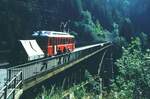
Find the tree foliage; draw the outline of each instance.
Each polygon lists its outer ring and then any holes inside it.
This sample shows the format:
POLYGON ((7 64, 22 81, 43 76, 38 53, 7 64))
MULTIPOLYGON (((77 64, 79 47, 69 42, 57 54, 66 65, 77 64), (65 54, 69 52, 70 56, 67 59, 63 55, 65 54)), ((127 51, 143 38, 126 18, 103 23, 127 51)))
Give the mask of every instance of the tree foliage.
POLYGON ((94 28, 95 30, 95 25, 92 19, 91 14, 89 11, 83 11, 81 12, 81 16, 80 20, 75 22, 76 31, 80 33, 77 34, 81 37, 79 38, 83 40, 84 41, 88 41, 86 42, 98 40, 98 38, 96 34, 95 35, 95 31, 94 28))
POLYGON ((115 87, 114 88, 113 93, 115 93, 114 97, 119 97, 115 99, 127 99, 125 98, 132 99, 136 99, 140 97, 149 97, 150 85, 150 66, 149 68, 150 62, 148 58, 150 57, 150 51, 148 51, 142 52, 141 47, 141 42, 139 38, 136 38, 132 40, 131 44, 129 44, 127 48, 123 47, 123 53, 121 58, 117 60, 116 64, 119 72, 114 84, 115 87))
MULTIPOLYGON (((123 25, 120 29, 121 33, 128 39, 128 34, 131 35, 130 28, 123 20, 123 19, 127 19, 124 17, 129 17, 129 19, 133 20, 130 22, 137 22, 138 18, 134 18, 133 19, 134 15, 129 16, 130 12, 126 10, 130 9, 131 11, 135 9, 136 5, 140 5, 138 7, 140 11, 134 11, 135 16, 136 14, 137 16, 139 12, 142 13, 142 11, 148 11, 149 7, 148 6, 150 3, 146 0, 141 1, 137 0, 133 1, 125 0, 75 0, 43 0, 45 1, 37 0, 25 0, 21 1, 15 0, 7 1, 9 0, 1 0, 0 3, 0 44, 1 46, 9 44, 10 46, 14 44, 16 40, 21 39, 28 39, 34 31, 41 30, 53 30, 60 31, 60 27, 61 22, 65 22, 69 20, 70 20, 70 30, 79 33, 79 38, 81 33, 90 36, 89 40, 97 39, 97 38, 94 33, 95 32, 94 28, 95 28, 93 23, 97 23, 96 19, 100 22, 101 26, 111 31, 113 28, 112 24, 115 22, 119 25, 123 25), (76 22, 80 24, 81 28, 76 28, 73 23, 77 23, 76 22), (142 8, 141 4, 145 3, 145 9, 142 8), (82 20, 82 25, 78 22, 82 20)), ((144 25, 142 26, 138 23, 139 24, 132 24, 139 28, 144 26, 144 25)), ((144 27, 146 30, 148 25, 145 25, 146 27, 144 27)), ((107 30, 106 34, 108 33, 110 38, 110 35, 107 30)), ((147 19, 149 18, 144 18, 147 19)))
POLYGON ((101 25, 98 20, 96 20, 95 27, 94 26, 94 31, 101 41, 104 41, 105 37, 104 31, 102 26, 101 25))

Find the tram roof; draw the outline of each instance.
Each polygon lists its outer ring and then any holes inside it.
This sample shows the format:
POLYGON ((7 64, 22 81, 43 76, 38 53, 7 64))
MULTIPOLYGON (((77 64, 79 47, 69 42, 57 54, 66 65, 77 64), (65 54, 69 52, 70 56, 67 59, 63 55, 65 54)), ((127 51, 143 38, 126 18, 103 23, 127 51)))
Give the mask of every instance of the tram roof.
POLYGON ((69 37, 74 38, 74 36, 69 34, 70 33, 65 32, 61 32, 53 31, 35 31, 37 32, 33 32, 35 33, 31 35, 33 36, 37 36, 50 37, 69 37))

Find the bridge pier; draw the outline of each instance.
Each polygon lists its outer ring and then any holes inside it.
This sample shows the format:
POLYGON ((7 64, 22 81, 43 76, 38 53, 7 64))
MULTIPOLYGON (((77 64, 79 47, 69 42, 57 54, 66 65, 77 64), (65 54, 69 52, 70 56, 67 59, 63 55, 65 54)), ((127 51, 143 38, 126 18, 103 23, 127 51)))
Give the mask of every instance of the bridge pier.
POLYGON ((114 79, 114 66, 113 51, 113 46, 109 47, 109 49, 104 50, 100 52, 95 55, 90 57, 91 58, 86 59, 83 64, 87 65, 86 66, 86 68, 91 75, 96 76, 96 75, 100 77, 101 79, 102 77, 102 84, 103 90, 107 90, 109 92, 110 85, 112 84, 111 80, 114 79))

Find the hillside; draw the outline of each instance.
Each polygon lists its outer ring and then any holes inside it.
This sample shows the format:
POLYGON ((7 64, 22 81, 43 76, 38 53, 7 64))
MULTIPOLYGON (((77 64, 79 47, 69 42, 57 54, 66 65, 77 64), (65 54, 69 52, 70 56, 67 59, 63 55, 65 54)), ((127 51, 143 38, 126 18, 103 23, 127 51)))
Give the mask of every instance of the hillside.
POLYGON ((119 26, 119 35, 122 35, 128 39, 130 38, 126 37, 127 36, 131 36, 136 35, 142 32, 146 33, 150 32, 148 25, 150 22, 150 15, 148 12, 150 9, 150 1, 146 0, 141 0, 143 1, 137 0, 132 1, 128 0, 119 0, 121 1, 115 0, 71 0, 32 0, 33 1, 27 0, 21 0, 23 1, 15 0, 1 0, 0 3, 0 45, 2 46, 0 49, 8 49, 13 48, 14 45, 17 39, 28 39, 30 38, 33 31, 42 30, 54 30, 59 31, 64 30, 59 26, 63 23, 69 22, 68 23, 68 27, 66 27, 66 31, 67 30, 73 31, 73 34, 78 35, 78 39, 82 41, 86 41, 87 40, 92 41, 96 39, 95 35, 95 31, 93 31, 94 25, 97 21, 101 24, 103 28, 109 30, 110 32, 113 31, 113 23, 117 23, 119 26), (84 39, 85 35, 88 39, 84 39))

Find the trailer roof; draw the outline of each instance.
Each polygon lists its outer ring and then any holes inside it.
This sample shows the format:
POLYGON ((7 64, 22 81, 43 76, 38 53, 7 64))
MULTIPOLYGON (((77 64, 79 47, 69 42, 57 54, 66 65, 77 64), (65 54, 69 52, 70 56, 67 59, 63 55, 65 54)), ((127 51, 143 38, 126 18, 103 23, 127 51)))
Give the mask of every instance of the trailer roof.
POLYGON ((43 52, 37 43, 36 40, 20 40, 20 41, 28 56, 28 60, 30 61, 31 60, 40 59, 38 58, 43 58, 44 57, 44 53, 43 52))

